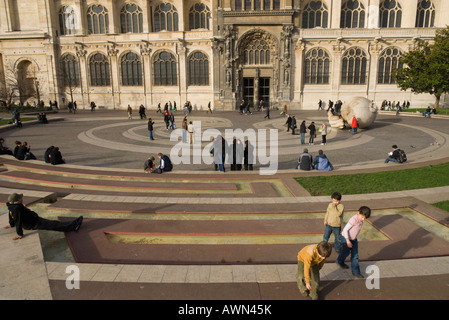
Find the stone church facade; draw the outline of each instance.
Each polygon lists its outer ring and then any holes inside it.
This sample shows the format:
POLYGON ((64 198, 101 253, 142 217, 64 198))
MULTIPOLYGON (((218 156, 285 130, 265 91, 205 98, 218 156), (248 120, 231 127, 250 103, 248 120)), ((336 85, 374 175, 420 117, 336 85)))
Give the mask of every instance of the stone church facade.
MULTIPOLYGON (((401 67, 399 59, 403 53, 414 47, 419 39, 432 40, 437 28, 445 28, 449 1, 439 0, 165 0, 158 1, 141 0, 5 0, 0 3, 0 100, 27 103, 42 100, 47 106, 49 99, 63 105, 74 99, 79 108, 88 108, 92 100, 100 107, 112 109, 126 109, 129 104, 135 109, 142 104, 148 108, 155 108, 158 103, 175 102, 179 107, 189 100, 195 109, 206 109, 209 102, 216 110, 235 110, 243 99, 256 106, 262 98, 267 105, 281 108, 285 105, 293 109, 316 109, 318 101, 338 100, 347 101, 357 96, 365 97, 379 104, 384 100, 399 101, 410 100, 412 105, 421 106, 435 102, 431 95, 417 95, 399 90, 391 74, 392 68, 401 67)), ((443 97, 442 103, 448 103, 449 97, 443 97)))

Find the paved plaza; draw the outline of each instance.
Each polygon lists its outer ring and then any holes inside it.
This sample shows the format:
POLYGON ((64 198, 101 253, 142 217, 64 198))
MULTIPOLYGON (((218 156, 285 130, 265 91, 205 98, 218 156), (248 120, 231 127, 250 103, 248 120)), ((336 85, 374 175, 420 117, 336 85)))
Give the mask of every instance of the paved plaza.
MULTIPOLYGON (((0 229, 0 299, 77 300, 81 299, 160 300, 304 300, 296 286, 296 254, 305 244, 320 242, 323 230, 322 220, 330 197, 312 196, 295 181, 295 177, 382 171, 421 167, 449 161, 449 119, 442 117, 425 118, 418 115, 389 112, 379 114, 374 124, 352 136, 350 130, 330 129, 327 145, 321 145, 319 134, 314 145, 301 145, 299 136, 286 131, 286 117, 275 110, 267 120, 263 111, 244 116, 236 112, 218 112, 192 111, 187 120, 200 124, 202 133, 215 128, 225 135, 226 129, 252 130, 276 136, 277 147, 269 143, 266 150, 278 152, 276 157, 267 152, 267 158, 277 161, 277 172, 263 176, 259 170, 269 165, 257 163, 252 171, 230 171, 228 164, 226 173, 215 172, 210 164, 200 163, 175 165, 173 172, 157 175, 143 173, 144 160, 160 152, 168 154, 180 141, 169 138, 173 131, 166 130, 162 115, 153 110, 146 112, 155 122, 155 141, 148 141, 147 120, 139 118, 137 110, 130 121, 125 111, 100 110, 80 110, 75 115, 64 111, 49 115, 49 124, 25 123, 22 128, 0 128, 5 145, 12 149, 15 140, 27 141, 38 160, 19 161, 9 156, 1 156, 0 189, 0 223, 6 226, 8 219, 5 203, 11 192, 23 193, 26 204, 42 216, 62 220, 84 215, 83 225, 78 232, 66 233, 28 231, 22 240, 12 241, 14 233, 12 229, 0 229), (330 172, 306 172, 293 169, 305 146, 314 157, 321 148, 336 169, 330 172), (43 154, 50 145, 60 146, 66 165, 53 166, 43 162, 43 154), (393 143, 406 151, 409 161, 405 164, 383 163, 393 143), (67 269, 75 265, 80 271, 80 289, 66 289, 67 269)), ((351 273, 336 266, 334 252, 322 269, 321 300, 386 299, 426 299, 447 300, 449 296, 449 214, 430 204, 449 199, 449 186, 427 189, 342 196, 346 210, 345 221, 362 205, 371 206, 373 214, 361 233, 359 248, 362 272, 374 264, 380 271, 380 288, 368 290, 364 279, 354 279, 351 273)), ((324 111, 294 111, 298 124, 303 120, 320 124, 328 119, 324 111)), ((183 113, 175 113, 177 127, 181 125, 183 113)), ((207 155, 209 139, 200 143, 207 155)))

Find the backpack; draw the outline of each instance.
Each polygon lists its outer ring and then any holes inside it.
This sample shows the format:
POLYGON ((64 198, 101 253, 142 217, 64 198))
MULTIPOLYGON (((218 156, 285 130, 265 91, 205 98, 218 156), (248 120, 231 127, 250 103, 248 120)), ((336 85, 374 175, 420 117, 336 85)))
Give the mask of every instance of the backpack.
POLYGON ((399 152, 399 156, 398 161, 400 163, 406 162, 407 161, 407 157, 405 151, 400 149, 396 150, 399 152))

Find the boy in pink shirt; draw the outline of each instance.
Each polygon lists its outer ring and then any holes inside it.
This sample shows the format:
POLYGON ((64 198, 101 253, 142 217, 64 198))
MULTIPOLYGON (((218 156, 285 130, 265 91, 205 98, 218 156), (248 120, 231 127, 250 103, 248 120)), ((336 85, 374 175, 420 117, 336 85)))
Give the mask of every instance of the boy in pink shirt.
POLYGON ((341 250, 336 262, 340 267, 347 269, 349 268, 344 262, 347 256, 351 255, 351 268, 353 276, 360 278, 364 278, 360 271, 359 263, 358 248, 358 244, 357 237, 362 227, 364 220, 370 217, 371 213, 371 209, 366 206, 361 206, 358 211, 357 214, 350 218, 350 219, 344 228, 340 236, 341 250))

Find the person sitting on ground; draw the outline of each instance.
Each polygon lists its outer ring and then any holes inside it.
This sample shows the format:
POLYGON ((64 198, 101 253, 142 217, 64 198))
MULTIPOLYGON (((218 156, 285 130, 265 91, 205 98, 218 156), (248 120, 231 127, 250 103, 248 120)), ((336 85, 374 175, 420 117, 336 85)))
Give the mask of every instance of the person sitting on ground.
POLYGON ((157 173, 168 172, 172 170, 173 168, 173 166, 169 157, 161 153, 158 154, 158 160, 159 158, 160 162, 159 166, 151 171, 153 173, 157 173))
POLYGON ((27 145, 22 144, 20 141, 16 141, 16 147, 14 151, 14 156, 19 160, 25 160, 26 156, 26 153, 29 151, 27 145))
POLYGON ((44 159, 45 163, 51 163, 51 156, 50 158, 51 153, 55 147, 53 146, 49 146, 51 147, 47 148, 44 154, 44 159))
POLYGON ((423 116, 428 117, 430 118, 431 110, 430 106, 429 105, 423 113, 423 116))
POLYGON ((13 155, 17 160, 17 155, 18 151, 20 148, 22 144, 21 141, 16 140, 15 143, 15 147, 13 151, 13 155))
POLYGON ((67 222, 63 222, 56 220, 49 220, 39 217, 37 213, 31 210, 23 205, 23 194, 11 193, 6 204, 9 211, 9 224, 3 228, 7 229, 15 227, 17 235, 11 239, 16 240, 23 239, 23 229, 28 230, 48 230, 64 232, 74 231, 78 231, 83 221, 83 215, 74 220, 67 222))
POLYGON ((48 122, 48 120, 45 113, 41 112, 43 113, 39 113, 38 117, 38 121, 42 123, 47 124, 48 122))
POLYGON ((50 162, 52 165, 65 164, 65 160, 62 157, 62 155, 59 149, 59 147, 55 147, 52 151, 50 155, 51 162, 50 162))
POLYGON ((388 154, 389 156, 386 158, 385 163, 392 162, 394 162, 399 163, 399 159, 400 155, 397 144, 392 146, 393 150, 393 151, 388 154))
POLYGON ((313 169, 313 158, 311 154, 309 153, 307 148, 305 148, 302 154, 300 154, 296 168, 297 169, 306 170, 308 171, 313 169))
POLYGON ((36 158, 34 154, 30 151, 31 148, 26 141, 25 141, 22 146, 25 150, 25 155, 24 160, 36 160, 36 158))
POLYGON ((154 160, 156 159, 152 156, 145 161, 144 166, 144 172, 147 173, 153 171, 153 170, 155 167, 154 160))
POLYGON ((0 138, 0 154, 14 155, 13 154, 13 152, 7 147, 6 147, 3 145, 5 141, 4 140, 3 138, 0 138))
POLYGON ((326 156, 323 152, 323 150, 319 150, 318 152, 318 156, 316 157, 315 158, 314 163, 314 167, 316 170, 329 171, 333 170, 333 167, 326 156))

